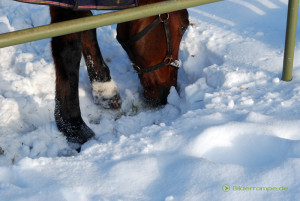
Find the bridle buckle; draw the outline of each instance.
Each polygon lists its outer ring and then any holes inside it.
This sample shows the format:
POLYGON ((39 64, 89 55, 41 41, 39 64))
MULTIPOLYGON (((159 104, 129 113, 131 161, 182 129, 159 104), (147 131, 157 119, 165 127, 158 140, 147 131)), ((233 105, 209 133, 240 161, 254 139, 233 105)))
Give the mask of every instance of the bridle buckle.
POLYGON ((136 73, 140 74, 141 68, 141 67, 132 62, 131 64, 134 68, 136 72, 136 73))
POLYGON ((169 20, 169 13, 165 13, 163 14, 159 14, 159 16, 160 22, 164 22, 169 20), (163 20, 162 18, 163 17, 161 16, 166 14, 167 15, 166 19, 163 20))
POLYGON ((164 60, 164 64, 167 66, 170 65, 173 60, 172 56, 166 56, 164 60))

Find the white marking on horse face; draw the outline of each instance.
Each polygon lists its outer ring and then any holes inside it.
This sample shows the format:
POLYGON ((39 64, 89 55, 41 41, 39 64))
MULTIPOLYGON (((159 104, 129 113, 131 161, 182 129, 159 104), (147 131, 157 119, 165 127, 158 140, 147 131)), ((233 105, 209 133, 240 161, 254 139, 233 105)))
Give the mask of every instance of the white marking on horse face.
POLYGON ((93 92, 93 96, 95 97, 99 97, 99 96, 104 99, 109 99, 113 97, 118 94, 119 94, 119 89, 114 81, 111 79, 110 81, 106 82, 98 82, 94 81, 92 84, 93 92))

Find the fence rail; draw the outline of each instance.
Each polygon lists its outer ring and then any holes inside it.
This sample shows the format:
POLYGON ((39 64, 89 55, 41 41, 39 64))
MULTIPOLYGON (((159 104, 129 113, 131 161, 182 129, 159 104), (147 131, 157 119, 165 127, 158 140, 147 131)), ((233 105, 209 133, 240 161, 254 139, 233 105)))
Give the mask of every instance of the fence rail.
POLYGON ((23 30, 2 34, 0 36, 0 48, 19 44, 33 41, 67 34, 91 29, 103 26, 125 22, 164 13, 170 12, 187 8, 211 3, 220 1, 222 0, 169 0, 161 2, 132 8, 131 8, 99 15, 61 22, 43 26, 23 30))
MULTIPOLYGON (((42 39, 54 37, 104 26, 130 21, 163 13, 170 12, 187 8, 207 4, 221 1, 223 0, 169 0, 161 2, 142 6, 93 16, 62 22, 52 24, 28 29, 8 33, 0 34, 0 48, 6 47, 42 39)), ((294 53, 296 33, 299 0, 289 0, 287 23, 286 37, 284 59, 283 65, 282 80, 287 81, 292 80, 293 63, 294 59, 294 53)))

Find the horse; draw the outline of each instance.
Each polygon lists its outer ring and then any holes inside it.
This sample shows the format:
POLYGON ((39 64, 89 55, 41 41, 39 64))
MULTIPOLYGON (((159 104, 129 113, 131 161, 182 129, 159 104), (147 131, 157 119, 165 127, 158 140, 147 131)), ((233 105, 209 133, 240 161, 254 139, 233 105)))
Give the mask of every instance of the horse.
MULTIPOLYGON (((51 43, 52 55, 54 63, 56 76, 55 93, 55 119, 57 127, 66 137, 69 143, 80 146, 96 135, 82 119, 79 103, 78 87, 79 77, 79 68, 82 54, 83 55, 87 68, 89 80, 92 86, 92 93, 94 98, 94 102, 101 105, 105 108, 119 108, 121 104, 121 100, 119 90, 116 84, 110 75, 110 71, 102 56, 96 35, 96 29, 89 30, 51 38, 51 43)), ((117 27, 117 39, 127 53, 133 67, 136 71, 143 89, 143 95, 145 99, 149 104, 154 105, 166 104, 169 91, 172 86, 177 87, 177 79, 178 69, 182 63, 178 58, 179 46, 182 38, 189 24, 189 18, 187 9, 177 11, 118 24, 117 27)), ((90 10, 77 10, 65 8, 58 6, 49 6, 51 19, 51 23, 55 23, 94 15, 90 10)), ((140 0, 138 4, 143 5, 159 2, 163 0, 140 0)))

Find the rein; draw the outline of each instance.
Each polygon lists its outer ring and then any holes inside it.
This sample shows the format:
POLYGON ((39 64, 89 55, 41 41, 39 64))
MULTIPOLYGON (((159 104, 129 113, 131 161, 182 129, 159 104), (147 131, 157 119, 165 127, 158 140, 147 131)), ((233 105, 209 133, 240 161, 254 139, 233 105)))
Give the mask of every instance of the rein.
POLYGON ((169 13, 167 13, 167 18, 163 20, 161 17, 161 14, 150 24, 146 27, 143 30, 133 37, 126 41, 122 41, 117 37, 118 42, 120 43, 127 53, 129 57, 134 68, 138 74, 142 74, 154 71, 159 69, 165 66, 172 66, 178 69, 181 67, 181 61, 179 60, 174 60, 172 56, 171 35, 170 31, 169 18, 169 13), (161 63, 149 67, 143 68, 136 64, 136 61, 133 53, 130 48, 133 44, 139 40, 152 30, 154 28, 160 24, 161 23, 163 23, 166 37, 167 49, 167 53, 164 59, 161 63))

